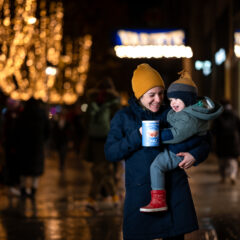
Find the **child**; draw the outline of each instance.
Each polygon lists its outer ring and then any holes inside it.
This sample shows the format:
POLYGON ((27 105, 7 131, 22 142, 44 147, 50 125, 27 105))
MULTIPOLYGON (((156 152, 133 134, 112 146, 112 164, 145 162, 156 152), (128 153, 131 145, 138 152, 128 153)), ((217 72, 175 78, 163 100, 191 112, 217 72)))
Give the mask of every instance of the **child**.
POLYGON ((160 140, 162 143, 169 144, 167 148, 156 157, 150 167, 151 181, 151 185, 152 189, 151 194, 151 200, 149 204, 140 208, 140 212, 157 212, 167 210, 166 200, 165 179, 164 172, 177 168, 182 159, 181 157, 175 154, 188 151, 199 143, 197 135, 206 135, 209 128, 209 121, 218 117, 222 112, 222 107, 214 103, 210 98, 206 97, 197 102, 197 87, 189 75, 186 71, 182 71, 180 78, 170 85, 167 92, 168 99, 169 97, 171 109, 165 112, 166 119, 160 120, 160 125, 167 122, 170 127, 160 130, 160 140), (188 139, 187 143, 184 144, 184 140, 188 139), (191 141, 188 140, 191 136, 191 141))

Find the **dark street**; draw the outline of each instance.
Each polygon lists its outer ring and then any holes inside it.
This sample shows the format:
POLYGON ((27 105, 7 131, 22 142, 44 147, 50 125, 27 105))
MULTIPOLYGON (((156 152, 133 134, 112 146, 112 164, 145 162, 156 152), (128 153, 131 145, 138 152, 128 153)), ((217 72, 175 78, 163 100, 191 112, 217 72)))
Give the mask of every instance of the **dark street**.
POLYGON ((160 237, 164 239, 207 240, 240 240, 240 181, 239 177, 240 151, 240 0, 191 1, 187 0, 136 1, 33 0, 1 0, 0 5, 0 199, 0 240, 124 240, 140 239, 145 240, 160 237), (147 133, 161 147, 145 149, 143 133, 147 133), (157 121, 157 128, 146 131, 142 126, 143 121, 157 121), (182 171, 171 171, 177 167, 185 168, 187 175, 182 171), (145 214, 167 210, 158 216, 145 214), (126 175, 126 199, 124 208, 125 186, 125 171, 126 175), (172 172, 165 178, 165 170, 172 172), (200 166, 190 167, 205 160, 200 166), (197 214, 197 220, 192 200, 192 195, 197 214), (191 232, 199 227, 199 231, 191 232), (187 178, 191 187, 190 192, 187 178))
MULTIPOLYGON (((45 167, 45 173, 41 179, 39 189, 35 201, 28 198, 24 200, 17 197, 8 198, 7 192, 5 188, 1 189, 0 207, 1 211, 0 218, 0 240, 16 240, 20 239, 31 240, 76 240, 121 240, 121 225, 122 217, 121 202, 118 206, 114 206, 109 202, 99 202, 99 211, 94 211, 85 207, 91 177, 89 172, 90 164, 86 162, 82 159, 77 162, 74 154, 71 151, 68 155, 66 168, 63 173, 59 172, 57 158, 54 153, 48 154, 45 167)), ((208 239, 231 240, 236 239, 240 239, 240 231, 237 224, 240 220, 239 200, 240 194, 240 187, 238 182, 234 187, 229 184, 220 184, 215 156, 210 156, 206 162, 197 167, 193 167, 188 173, 199 219, 200 226, 200 230, 187 235, 186 240, 208 239)))

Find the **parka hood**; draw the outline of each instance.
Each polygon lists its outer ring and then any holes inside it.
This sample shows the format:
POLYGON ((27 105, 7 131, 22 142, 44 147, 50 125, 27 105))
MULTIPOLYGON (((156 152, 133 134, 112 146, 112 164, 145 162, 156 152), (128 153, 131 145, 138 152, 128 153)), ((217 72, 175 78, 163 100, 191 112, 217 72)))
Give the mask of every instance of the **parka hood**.
POLYGON ((196 117, 203 120, 211 120, 215 119, 221 115, 223 111, 223 107, 219 104, 215 102, 208 97, 204 96, 203 98, 199 100, 196 104, 189 106, 182 110, 196 117))

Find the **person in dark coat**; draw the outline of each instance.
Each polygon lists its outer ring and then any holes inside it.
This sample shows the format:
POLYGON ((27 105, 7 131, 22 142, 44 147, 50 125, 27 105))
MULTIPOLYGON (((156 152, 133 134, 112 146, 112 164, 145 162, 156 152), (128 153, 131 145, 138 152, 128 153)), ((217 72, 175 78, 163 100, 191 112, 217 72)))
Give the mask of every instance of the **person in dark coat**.
POLYGON ((229 180, 233 185, 236 183, 239 165, 238 167, 238 158, 240 155, 240 119, 236 113, 235 113, 229 100, 224 100, 220 101, 224 108, 223 114, 217 119, 213 122, 212 127, 212 132, 215 137, 215 151, 218 158, 219 170, 220 175, 222 184, 229 180))
POLYGON ((38 187, 38 181, 39 177, 43 174, 44 170, 44 145, 49 135, 49 123, 47 115, 45 111, 41 105, 40 101, 33 98, 31 98, 24 104, 24 109, 20 115, 17 126, 18 131, 16 137, 18 142, 18 146, 17 151, 19 160, 21 165, 20 168, 21 193, 23 197, 28 196, 34 197, 38 187), (27 179, 31 177, 31 185, 27 186, 27 179), (28 191, 28 186, 30 190, 32 191, 28 191))
POLYGON ((18 118, 22 108, 20 101, 9 98, 7 100, 7 105, 6 112, 4 112, 3 119, 3 144, 5 156, 5 171, 4 182, 9 188, 9 194, 18 196, 20 195, 19 188, 20 182, 19 169, 20 163, 19 165, 19 160, 16 149, 17 147, 16 135, 17 129, 17 124, 18 118))
MULTIPOLYGON (((197 218, 185 169, 198 164, 206 159, 210 150, 209 138, 203 135, 201 143, 195 148, 188 152, 180 152, 183 159, 179 167, 166 173, 166 187, 168 207, 168 211, 155 213, 143 213, 139 211, 140 207, 146 205, 150 200, 151 183, 150 178, 150 166, 155 157, 164 150, 164 146, 156 147, 142 147, 142 137, 139 130, 142 124, 142 120, 161 120, 163 111, 170 107, 163 104, 164 96, 164 83, 160 75, 157 71, 147 64, 140 64, 134 72, 132 80, 132 86, 134 95, 129 101, 129 106, 117 112, 111 122, 111 127, 105 145, 105 154, 107 159, 112 162, 116 162, 125 159, 125 187, 126 191, 124 207, 123 228, 123 232, 124 240, 150 240, 159 238, 168 239, 184 239, 184 234, 191 232, 198 229, 198 223, 197 218)), ((183 142, 187 145, 191 138, 183 142)))

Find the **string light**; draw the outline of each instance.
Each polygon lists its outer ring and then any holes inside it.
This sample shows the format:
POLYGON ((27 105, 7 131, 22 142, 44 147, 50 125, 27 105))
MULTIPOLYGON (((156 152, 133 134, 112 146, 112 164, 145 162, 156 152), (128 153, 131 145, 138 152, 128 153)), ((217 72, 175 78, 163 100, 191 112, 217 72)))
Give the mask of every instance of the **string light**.
POLYGON ((234 35, 234 43, 235 41, 234 46, 234 52, 237 58, 240 58, 240 32, 239 30, 235 32, 234 35))
POLYGON ((92 40, 90 35, 86 35, 78 40, 78 50, 75 49, 71 40, 65 41, 66 47, 66 53, 63 57, 62 52, 65 46, 62 46, 63 38, 62 34, 63 18, 63 5, 61 1, 55 2, 50 2, 49 9, 47 9, 46 0, 39 1, 39 14, 36 13, 37 5, 36 0, 15 0, 14 14, 11 18, 10 4, 10 0, 0 0, 0 10, 2 14, 0 21, 0 87, 4 93, 15 99, 22 100, 26 100, 32 97, 51 103, 72 104, 77 100, 78 96, 83 94, 88 71, 92 40), (34 16, 39 16, 38 19, 34 16))

